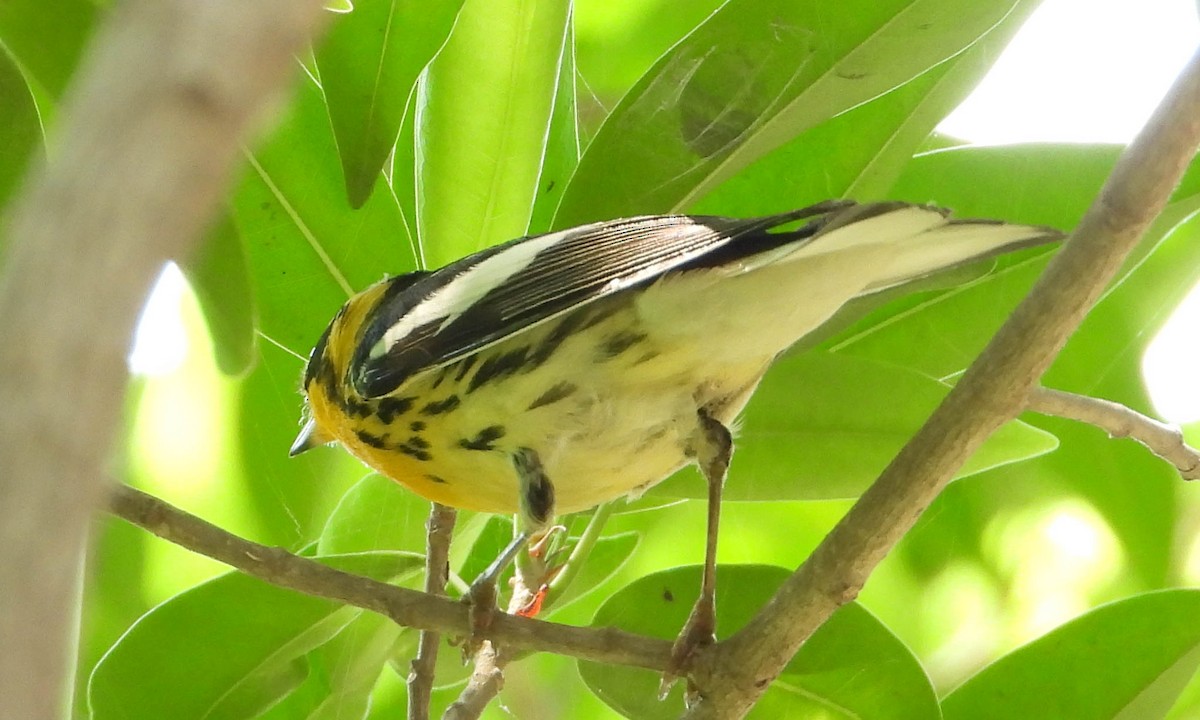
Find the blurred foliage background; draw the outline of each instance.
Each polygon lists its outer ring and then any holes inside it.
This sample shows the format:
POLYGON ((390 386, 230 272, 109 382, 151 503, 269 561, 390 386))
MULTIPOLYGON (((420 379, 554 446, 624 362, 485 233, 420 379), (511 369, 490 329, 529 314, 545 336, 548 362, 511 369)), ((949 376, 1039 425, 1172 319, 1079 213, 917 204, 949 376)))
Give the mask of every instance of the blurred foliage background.
MULTIPOLYGON (((959 213, 1071 229, 1120 153, 1118 146, 1064 143, 977 148, 934 130, 969 93, 1039 3, 1028 0, 856 0, 836 4, 790 0, 596 0, 496 3, 480 0, 359 0, 338 10, 328 36, 297 62, 294 86, 253 146, 202 251, 168 270, 155 312, 180 312, 179 336, 152 339, 179 354, 153 367, 134 363, 124 440, 112 462, 115 476, 250 539, 320 556, 416 587, 428 505, 333 449, 286 458, 301 412, 299 380, 307 351, 346 296, 383 276, 440 264, 511 237, 614 216, 679 211, 739 215, 775 212, 838 196, 938 203, 959 213)), ((1200 713, 1198 596, 1185 588, 1200 581, 1200 500, 1172 469, 1134 444, 1067 421, 1030 416, 998 433, 873 576, 859 599, 813 638, 755 711, 759 717, 964 718, 997 717, 1195 717, 1200 713)), ((75 715, 102 718, 400 718, 414 634, 372 617, 267 588, 109 517, 97 520, 81 594, 75 715)), ((729 482, 721 536, 721 635, 735 629, 804 558, 916 427, 1032 283, 1048 254, 1040 249, 918 287, 916 294, 859 304, 781 361, 748 411, 729 482)), ((688 469, 614 514, 574 597, 548 614, 555 622, 617 624, 672 638, 691 604, 703 547, 702 482, 688 469)), ((1065 350, 1045 383, 1152 411, 1140 369, 1146 346, 1200 272, 1200 176, 1191 172, 1137 257, 1065 350)), ((8 0, 0 5, 0 202, 15 193, 29 160, 53 154, 54 116, 106 4, 84 0, 57 0, 53 14, 37 0, 8 0)), ((494 718, 674 717, 681 699, 654 700, 654 675, 536 655, 511 666, 494 718)), ((463 516, 452 566, 468 578, 509 532, 501 520, 463 516)), ((453 700, 465 674, 447 649, 435 705, 453 700)), ((576 534, 587 518, 567 519, 576 534)))

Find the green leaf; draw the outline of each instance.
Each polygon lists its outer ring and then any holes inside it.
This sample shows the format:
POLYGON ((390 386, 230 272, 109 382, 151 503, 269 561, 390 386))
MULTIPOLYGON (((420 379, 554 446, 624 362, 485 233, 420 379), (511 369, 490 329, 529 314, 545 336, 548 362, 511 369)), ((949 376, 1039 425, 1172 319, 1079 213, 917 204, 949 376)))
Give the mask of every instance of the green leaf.
POLYGON ((349 202, 352 207, 360 208, 371 194, 386 159, 394 146, 408 99, 420 73, 446 41, 464 0, 370 0, 357 3, 351 12, 341 15, 333 21, 315 56, 341 161, 349 202))
MULTIPOLYGON (((416 129, 416 102, 420 92, 418 87, 409 99, 391 160, 391 167, 388 172, 392 192, 400 209, 400 213, 405 223, 406 237, 415 238, 416 234, 417 172, 416 152, 417 148, 416 129)), ((418 78, 418 83, 424 81, 418 78)))
MULTIPOLYGON (((491 515, 483 518, 483 526, 474 538, 459 570, 459 575, 468 583, 474 581, 500 554, 512 542, 514 533, 512 520, 509 516, 491 515)), ((506 583, 502 579, 497 585, 503 589, 506 583)), ((507 577, 511 575, 510 567, 502 577, 507 577)))
POLYGON ((425 541, 424 524, 429 513, 429 502, 402 487, 397 482, 372 472, 363 478, 344 494, 328 519, 318 542, 318 551, 322 554, 338 554, 383 549, 419 549, 424 553, 425 541))
POLYGON ((590 594, 618 572, 627 563, 634 553, 640 541, 640 534, 632 531, 599 538, 588 554, 579 573, 560 595, 555 597, 552 606, 547 613, 547 617, 553 616, 555 612, 590 594))
MULTIPOLYGON (((157 606, 137 621, 102 659, 93 672, 87 689, 92 719, 111 718, 244 718, 260 712, 298 685, 306 673, 302 665, 302 655, 332 638, 360 612, 332 602, 285 590, 239 573, 229 573, 189 590, 157 606)), ((399 553, 365 553, 321 558, 333 567, 387 581, 422 567, 420 557, 399 553)))
POLYGON ((720 7, 727 0, 692 0, 682 3, 672 0, 607 0, 602 3, 592 2, 576 3, 573 13, 580 73, 585 81, 586 92, 595 94, 599 104, 609 108, 625 94, 663 55, 720 7))
POLYGON ((257 358, 250 373, 241 379, 236 413, 230 429, 231 440, 237 447, 237 466, 222 474, 226 495, 239 500, 233 506, 251 514, 259 541, 289 547, 316 537, 333 507, 350 485, 350 479, 360 477, 364 471, 361 463, 339 448, 330 447, 312 450, 297 457, 289 457, 288 449, 300 428, 302 397, 298 391, 303 370, 303 360, 270 342, 257 342, 257 358))
POLYGON ((1032 717, 1098 720, 1164 717, 1200 664, 1200 590, 1170 590, 1139 595, 1097 608, 996 661, 965 682, 942 701, 946 720, 1032 717))
POLYGON ((549 124, 545 150, 528 230, 529 234, 539 234, 549 231, 556 210, 570 178, 578 164, 580 153, 580 143, 577 114, 575 55, 572 28, 568 26, 568 34, 565 42, 549 124))
POLYGON ((489 0, 467 0, 448 42, 429 68, 418 106, 419 235, 430 267, 438 267, 484 247, 525 234, 530 220, 567 36, 569 2, 496 3, 489 0))
MULTIPOLYGON (((923 669, 909 650, 865 609, 853 603, 844 606, 806 643, 748 717, 756 718, 821 717, 869 720, 915 720, 939 718, 936 696, 923 669)), ((635 581, 604 603, 593 620, 593 626, 618 627, 627 631, 670 639, 681 628, 699 592, 700 566, 689 566, 660 572, 635 581)), ((580 675, 595 694, 627 718, 678 718, 683 711, 682 690, 677 686, 663 703, 657 700, 658 674, 646 670, 579 662, 580 675)), ((722 565, 717 568, 718 637, 726 637, 747 623, 791 573, 784 568, 756 565, 722 565)))
POLYGON ((21 179, 25 176, 31 158, 43 155, 43 134, 36 104, 24 77, 10 56, 0 48, 0 211, 4 208, 21 179))
POLYGON ((180 263, 180 267, 195 294, 206 321, 213 344, 216 362, 221 371, 227 375, 238 376, 249 371, 256 357, 255 346, 255 306, 249 273, 238 229, 229 214, 224 214, 210 228, 203 242, 188 261, 180 263))
POLYGON ((554 226, 565 227, 607 217, 684 209, 722 182, 803 131, 892 90, 965 49, 1012 10, 1013 0, 994 0, 966 5, 952 0, 898 0, 842 3, 836 13, 827 13, 822 5, 784 0, 731 0, 658 62, 614 110, 586 151, 559 208, 554 226))
POLYGON ((43 91, 55 98, 61 95, 74 71, 99 14, 96 3, 89 0, 55 0, 52 12, 48 12, 44 0, 6 0, 0 3, 0 43, 24 70, 31 83, 36 83, 39 92, 43 91))
POLYGON ((999 24, 966 51, 876 99, 820 123, 755 162, 708 194, 691 210, 698 213, 755 215, 777 212, 785 208, 800 207, 832 197, 850 197, 861 200, 888 199, 891 186, 936 125, 967 96, 1039 2, 1023 2, 999 24))
MULTIPOLYGON (((949 389, 947 385, 905 369, 841 355, 806 353, 780 360, 767 375, 745 413, 725 490, 728 500, 800 500, 856 497, 872 482, 931 413, 949 389)), ((1050 452, 1058 445, 1053 435, 1015 421, 995 433, 959 472, 960 477, 1050 452)), ((699 498, 708 496, 704 482, 695 471, 685 470, 649 492, 658 495, 699 498)))
MULTIPOLYGON (((1110 146, 1038 146, 995 148, 965 147, 936 152, 913 159, 891 191, 896 198, 941 204, 954 209, 956 216, 992 218, 1068 229, 1074 226, 1115 162, 1117 150, 1110 146)), ((838 351, 909 367, 934 377, 946 377, 960 371, 973 360, 1035 281, 1046 261, 1042 258, 1004 263, 1002 271, 937 296, 913 296, 866 317, 832 346, 838 351)))
POLYGON ((416 637, 416 631, 398 626, 386 618, 373 613, 359 613, 340 633, 306 655, 305 659, 309 671, 305 682, 257 720, 292 720, 298 718, 309 720, 348 720, 365 717, 371 704, 371 693, 392 655, 400 646, 411 645, 407 640, 416 637))
POLYGON ((408 272, 416 267, 414 249, 407 237, 395 198, 390 193, 376 192, 360 210, 353 209, 345 202, 339 161, 320 90, 313 82, 303 79, 287 112, 276 129, 248 159, 249 165, 233 199, 236 221, 245 244, 255 296, 259 299, 260 328, 270 339, 304 358, 329 320, 349 295, 380 279, 386 273, 408 272))

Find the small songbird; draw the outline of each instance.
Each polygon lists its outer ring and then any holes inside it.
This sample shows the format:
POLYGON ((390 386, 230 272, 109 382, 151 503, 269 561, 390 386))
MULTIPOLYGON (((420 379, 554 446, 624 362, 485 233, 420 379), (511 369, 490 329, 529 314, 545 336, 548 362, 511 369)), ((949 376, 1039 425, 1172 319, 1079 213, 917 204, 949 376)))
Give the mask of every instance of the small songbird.
POLYGON ((516 240, 479 252, 433 272, 414 272, 381 281, 351 298, 335 315, 311 353, 303 382, 310 416, 291 449, 293 455, 334 440, 374 469, 426 498, 453 507, 496 513, 516 513, 525 537, 546 531, 555 517, 641 492, 686 465, 695 463, 710 483, 709 538, 701 597, 676 645, 675 667, 681 667, 692 649, 712 638, 714 567, 720 492, 733 447, 730 428, 773 360, 853 298, 891 288, 951 267, 1062 237, 1053 229, 983 220, 957 220, 941 208, 895 202, 829 201, 790 212, 748 219, 681 215, 645 216, 603 222, 516 240))

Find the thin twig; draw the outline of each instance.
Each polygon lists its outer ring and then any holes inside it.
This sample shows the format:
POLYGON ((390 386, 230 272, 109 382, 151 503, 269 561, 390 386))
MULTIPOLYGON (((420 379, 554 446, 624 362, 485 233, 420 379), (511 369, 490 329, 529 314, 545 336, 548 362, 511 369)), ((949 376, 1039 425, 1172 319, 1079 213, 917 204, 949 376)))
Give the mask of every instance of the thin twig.
MULTIPOLYGON (((474 654, 472 674, 459 696, 444 712, 441 720, 475 720, 504 687, 503 670, 516 656, 513 648, 508 646, 500 647, 490 640, 485 640, 474 654)), ((529 553, 522 551, 514 563, 515 570, 510 597, 506 612, 511 615, 527 607, 534 598, 538 588, 531 586, 529 577, 544 577, 546 566, 542 558, 533 558, 529 553)))
POLYGON ((690 675, 702 697, 684 716, 692 720, 742 717, 762 694, 802 644, 838 607, 856 596, 873 569, 910 528, 968 458, 999 427, 1019 414, 1029 393, 1119 269, 1123 261, 1162 208, 1200 145, 1200 53, 1196 54, 1144 130, 1125 151, 1101 193, 1032 290, 922 428, 799 569, 786 581, 769 604, 737 634, 698 654, 690 675))
MULTIPOLYGON (((457 510, 434 502, 431 506, 430 515, 426 525, 427 537, 425 592, 430 595, 440 596, 444 595, 449 572, 448 564, 451 538, 457 517, 457 510)), ((412 662, 408 682, 408 720, 427 720, 430 716, 430 704, 441 634, 433 630, 421 630, 417 654, 412 662)))
MULTIPOLYGON (((161 500, 128 486, 118 486, 110 496, 110 512, 168 541, 221 562, 274 585, 379 613, 401 625, 463 636, 469 632, 468 609, 463 603, 349 574, 283 550, 245 540, 161 500)), ((663 670, 669 660, 670 642, 609 628, 580 628, 499 613, 487 630, 488 638, 504 645, 602 662, 663 670)))
POLYGON ((447 709, 443 715, 441 720, 474 720, 479 717, 490 702, 499 694, 504 684, 503 670, 511 659, 511 652, 508 646, 503 647, 503 652, 489 641, 483 643, 475 655, 473 672, 467 684, 456 699, 447 709))
MULTIPOLYGON (((478 717, 503 686, 503 671, 508 664, 525 656, 526 652, 505 647, 497 651, 490 643, 486 643, 476 655, 474 671, 468 683, 455 701, 444 714, 442 720, 471 720, 478 717)), ((564 565, 555 571, 543 601, 543 610, 548 610, 562 595, 577 577, 587 557, 595 546, 605 525, 615 509, 617 503, 605 503, 596 509, 564 565)), ((525 586, 525 591, 516 590, 509 606, 510 613, 524 606, 530 596, 528 585, 518 577, 518 587, 525 586)))
POLYGON ((1104 430, 1113 438, 1130 438, 1140 443, 1157 456, 1173 464, 1185 480, 1200 480, 1200 452, 1186 443, 1179 428, 1139 413, 1124 405, 1106 400, 1037 386, 1030 394, 1026 406, 1029 411, 1087 423, 1104 430))

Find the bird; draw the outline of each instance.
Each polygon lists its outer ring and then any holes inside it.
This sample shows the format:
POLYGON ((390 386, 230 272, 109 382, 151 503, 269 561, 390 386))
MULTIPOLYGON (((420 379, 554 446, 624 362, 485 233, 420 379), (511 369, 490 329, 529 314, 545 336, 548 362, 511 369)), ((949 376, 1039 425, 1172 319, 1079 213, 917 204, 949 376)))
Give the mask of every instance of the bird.
POLYGON ((951 217, 947 209, 919 203, 830 200, 794 210, 750 218, 678 214, 621 218, 508 241, 431 271, 417 271, 384 279, 350 298, 331 320, 309 356, 302 383, 308 410, 290 455, 335 442, 370 467, 431 501, 460 509, 516 515, 521 533, 513 547, 545 534, 558 517, 642 492, 686 466, 695 465, 708 481, 708 537, 700 596, 674 647, 669 675, 681 672, 696 649, 713 641, 716 545, 721 493, 731 457, 737 418, 774 361, 852 299, 891 289, 947 269, 1062 238, 1050 227, 951 217))

